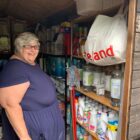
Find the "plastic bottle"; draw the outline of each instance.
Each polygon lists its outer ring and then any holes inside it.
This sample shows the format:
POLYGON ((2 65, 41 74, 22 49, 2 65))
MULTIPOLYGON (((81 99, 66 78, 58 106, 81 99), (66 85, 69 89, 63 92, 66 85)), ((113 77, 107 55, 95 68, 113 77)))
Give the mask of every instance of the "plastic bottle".
POLYGON ((85 98, 83 97, 79 97, 78 100, 78 105, 77 118, 81 123, 83 123, 83 119, 85 106, 85 98))
POLYGON ((88 137, 88 140, 93 140, 93 138, 90 134, 88 137))
POLYGON ((105 138, 107 130, 107 124, 108 122, 107 113, 101 112, 101 113, 98 119, 97 126, 97 133, 100 140, 105 140, 105 138))
POLYGON ((93 110, 92 108, 91 113, 89 124, 89 130, 93 132, 96 132, 97 128, 97 112, 94 108, 93 110))
POLYGON ((83 136, 84 140, 88 140, 88 137, 89 135, 86 131, 83 136))
POLYGON ((87 128, 89 127, 89 123, 90 117, 89 108, 86 104, 86 106, 84 110, 83 121, 84 126, 87 128))
POLYGON ((111 97, 112 105, 115 106, 119 106, 120 104, 121 91, 122 77, 122 72, 120 70, 119 65, 116 65, 115 69, 112 73, 111 80, 111 97))
POLYGON ((69 104, 67 107, 67 124, 71 124, 70 123, 71 117, 70 119, 71 115, 70 106, 69 104))
POLYGON ((80 135, 78 139, 79 140, 84 140, 84 139, 83 135, 80 135))
POLYGON ((80 45, 79 42, 79 30, 77 26, 76 25, 74 32, 73 45, 73 55, 79 56, 78 55, 78 50, 80 45))
POLYGON ((84 29, 83 27, 78 29, 81 30, 79 32, 80 36, 79 34, 79 42, 80 46, 79 51, 79 56, 82 56, 82 51, 85 45, 86 40, 87 36, 87 28, 85 27, 84 29))
POLYGON ((73 100, 75 101, 75 105, 76 117, 77 118, 78 106, 78 99, 76 98, 73 100))
POLYGON ((117 114, 113 111, 111 112, 109 112, 108 119, 108 128, 106 136, 109 140, 116 140, 117 135, 118 123, 119 117, 118 119, 118 114, 117 114))
POLYGON ((69 55, 71 54, 71 48, 70 50, 71 42, 71 26, 69 22, 65 22, 65 23, 64 27, 65 25, 64 32, 64 45, 66 49, 64 50, 66 50, 66 54, 69 55))

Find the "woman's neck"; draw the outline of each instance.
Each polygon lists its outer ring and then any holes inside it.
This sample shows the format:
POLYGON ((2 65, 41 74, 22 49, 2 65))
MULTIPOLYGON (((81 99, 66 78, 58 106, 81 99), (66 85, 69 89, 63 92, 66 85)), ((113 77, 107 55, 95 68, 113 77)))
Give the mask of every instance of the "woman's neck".
POLYGON ((11 59, 17 59, 26 63, 27 63, 31 65, 35 65, 35 61, 34 63, 31 63, 27 61, 21 56, 18 54, 16 53, 9 58, 11 59))

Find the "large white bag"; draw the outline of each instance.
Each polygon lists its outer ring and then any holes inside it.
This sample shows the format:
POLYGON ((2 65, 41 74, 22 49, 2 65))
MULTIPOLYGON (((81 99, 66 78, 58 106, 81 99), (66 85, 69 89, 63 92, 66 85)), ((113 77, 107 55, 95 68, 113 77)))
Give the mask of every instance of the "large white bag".
POLYGON ((126 53, 127 35, 127 28, 126 21, 123 15, 122 14, 118 14, 117 16, 111 17, 103 15, 98 15, 95 20, 90 30, 84 47, 83 48, 83 55, 87 62, 89 62, 94 64, 103 66, 117 64, 125 62, 126 53))

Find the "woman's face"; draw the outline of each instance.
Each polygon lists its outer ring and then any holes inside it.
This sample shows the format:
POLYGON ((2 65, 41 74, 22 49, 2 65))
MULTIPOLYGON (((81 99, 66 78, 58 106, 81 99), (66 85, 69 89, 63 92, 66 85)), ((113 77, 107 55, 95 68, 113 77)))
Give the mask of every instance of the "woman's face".
POLYGON ((20 52, 21 58, 28 63, 33 64, 35 64, 35 60, 39 52, 39 46, 37 42, 35 41, 31 41, 30 43, 22 48, 20 52))

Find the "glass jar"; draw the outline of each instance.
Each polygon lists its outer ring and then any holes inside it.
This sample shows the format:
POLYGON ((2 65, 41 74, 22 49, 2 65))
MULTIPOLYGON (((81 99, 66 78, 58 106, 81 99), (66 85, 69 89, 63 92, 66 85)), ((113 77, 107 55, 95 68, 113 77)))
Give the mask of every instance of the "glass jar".
POLYGON ((115 69, 112 73, 111 78, 111 97, 112 105, 115 106, 120 106, 120 102, 121 92, 122 85, 121 87, 122 83, 122 73, 120 69, 119 65, 116 65, 115 69))
POLYGON ((82 64, 81 60, 77 60, 77 66, 80 77, 80 85, 82 85, 83 77, 83 71, 82 64))
POLYGON ((94 88, 93 88, 95 92, 97 88, 97 86, 101 84, 101 73, 102 75, 101 70, 99 67, 94 67, 93 78, 93 84, 92 84, 94 88))
POLYGON ((110 98, 111 84, 111 72, 109 68, 110 67, 108 67, 105 72, 105 89, 106 93, 105 91, 105 96, 108 98, 110 98))
POLYGON ((92 87, 93 81, 93 67, 89 65, 85 65, 84 67, 83 65, 83 84, 84 90, 88 91, 92 91, 93 85, 92 87))

